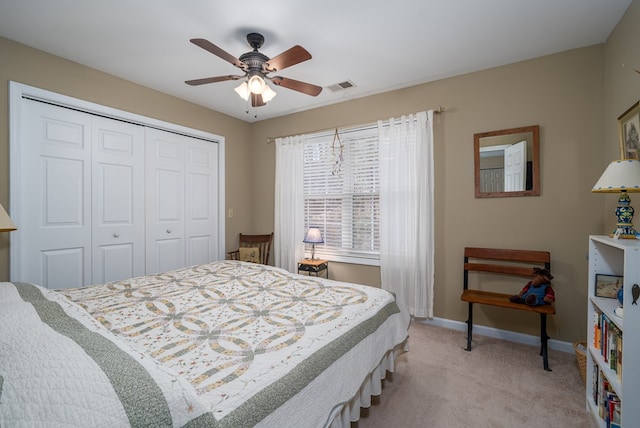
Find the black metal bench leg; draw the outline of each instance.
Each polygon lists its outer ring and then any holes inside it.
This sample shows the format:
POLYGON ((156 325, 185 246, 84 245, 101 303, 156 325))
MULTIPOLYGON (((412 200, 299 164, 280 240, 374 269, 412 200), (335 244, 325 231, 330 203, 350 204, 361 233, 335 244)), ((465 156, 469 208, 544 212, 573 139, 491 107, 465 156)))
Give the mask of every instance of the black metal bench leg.
POLYGON ((546 326, 546 314, 540 314, 541 318, 541 354, 543 358, 543 362, 544 370, 549 371, 553 371, 549 368, 548 359, 548 351, 547 346, 548 338, 546 326))
POLYGON ((473 322, 473 303, 469 302, 468 305, 468 310, 467 331, 467 345, 466 349, 467 351, 471 351, 472 334, 473 322))

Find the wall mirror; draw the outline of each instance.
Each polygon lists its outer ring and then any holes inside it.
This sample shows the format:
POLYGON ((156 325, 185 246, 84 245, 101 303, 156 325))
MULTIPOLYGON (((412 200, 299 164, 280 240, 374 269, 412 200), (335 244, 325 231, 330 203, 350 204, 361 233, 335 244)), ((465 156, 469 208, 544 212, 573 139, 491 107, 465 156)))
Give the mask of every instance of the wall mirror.
POLYGON ((539 134, 539 125, 474 134, 475 198, 483 198, 525 196, 540 196, 539 134))

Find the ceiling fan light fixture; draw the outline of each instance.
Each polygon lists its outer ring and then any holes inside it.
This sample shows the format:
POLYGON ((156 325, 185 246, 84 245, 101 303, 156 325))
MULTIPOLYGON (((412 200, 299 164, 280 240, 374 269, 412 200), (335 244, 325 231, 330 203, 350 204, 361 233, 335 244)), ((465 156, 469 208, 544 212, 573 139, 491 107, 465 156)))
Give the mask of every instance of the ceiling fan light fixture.
POLYGON ((249 93, 250 95, 249 87, 246 81, 243 81, 239 86, 235 88, 235 90, 241 98, 243 98, 246 102, 249 98, 249 93))
POLYGON ((265 81, 264 80, 261 76, 257 74, 250 77, 248 82, 248 86, 251 93, 258 94, 262 94, 265 89, 266 85, 265 81))
POLYGON ((276 92, 272 90, 269 86, 265 84, 265 87, 262 93, 262 98, 265 103, 266 103, 273 99, 277 94, 276 92))
POLYGON ((317 96, 322 91, 322 87, 304 82, 279 76, 269 77, 269 73, 280 71, 286 68, 311 59, 311 54, 301 46, 296 45, 274 57, 270 58, 258 51, 264 41, 264 37, 257 33, 249 33, 246 38, 253 50, 245 53, 237 58, 205 39, 198 38, 190 39, 191 43, 215 55, 243 71, 244 75, 225 75, 184 81, 189 85, 194 86, 231 80, 241 80, 240 85, 235 88, 236 93, 253 107, 261 107, 276 96, 276 92, 267 84, 266 80, 270 80, 273 84, 311 96, 317 96))

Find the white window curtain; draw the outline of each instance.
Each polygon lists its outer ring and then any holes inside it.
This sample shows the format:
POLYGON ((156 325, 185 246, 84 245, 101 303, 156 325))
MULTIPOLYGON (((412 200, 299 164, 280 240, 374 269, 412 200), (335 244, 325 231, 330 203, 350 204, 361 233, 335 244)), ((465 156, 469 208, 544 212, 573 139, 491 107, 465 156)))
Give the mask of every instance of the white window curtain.
POLYGON ((434 250, 434 222, 433 215, 434 207, 433 150, 433 110, 405 116, 399 119, 390 119, 388 123, 378 122, 380 137, 380 263, 382 288, 395 293, 398 303, 404 305, 411 315, 424 318, 433 318, 434 250))
POLYGON ((292 137, 277 138, 275 142, 276 146, 275 208, 274 219, 274 265, 293 273, 297 272, 297 261, 304 257, 304 207, 303 184, 304 159, 303 155, 304 145, 304 136, 290 136, 292 137))

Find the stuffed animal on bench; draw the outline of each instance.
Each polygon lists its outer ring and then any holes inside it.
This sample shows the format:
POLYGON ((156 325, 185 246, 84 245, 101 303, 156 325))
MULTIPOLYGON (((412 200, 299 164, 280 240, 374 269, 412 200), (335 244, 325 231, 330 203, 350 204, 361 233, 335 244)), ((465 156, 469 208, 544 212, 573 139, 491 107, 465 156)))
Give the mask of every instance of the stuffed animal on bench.
POLYGON ((532 280, 525 285, 518 295, 510 296, 509 301, 516 303, 523 303, 532 306, 536 306, 553 303, 555 300, 555 294, 553 289, 550 284, 553 277, 547 269, 537 268, 533 268, 532 280))

